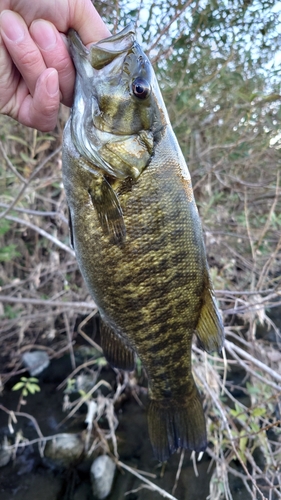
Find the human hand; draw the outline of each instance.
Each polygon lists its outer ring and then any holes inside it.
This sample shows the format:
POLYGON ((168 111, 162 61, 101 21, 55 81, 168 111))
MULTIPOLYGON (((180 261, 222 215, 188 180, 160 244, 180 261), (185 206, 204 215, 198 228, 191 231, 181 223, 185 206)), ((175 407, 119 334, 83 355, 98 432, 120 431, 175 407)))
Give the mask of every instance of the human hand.
POLYGON ((75 75, 75 71, 69 54, 65 35, 70 27, 78 31, 85 45, 95 42, 110 35, 108 30, 92 4, 90 0, 41 0, 37 2, 33 2, 18 0, 1 0, 0 11, 0 113, 9 115, 24 125, 44 131, 51 131, 56 124, 60 101, 68 106, 72 104, 75 75))

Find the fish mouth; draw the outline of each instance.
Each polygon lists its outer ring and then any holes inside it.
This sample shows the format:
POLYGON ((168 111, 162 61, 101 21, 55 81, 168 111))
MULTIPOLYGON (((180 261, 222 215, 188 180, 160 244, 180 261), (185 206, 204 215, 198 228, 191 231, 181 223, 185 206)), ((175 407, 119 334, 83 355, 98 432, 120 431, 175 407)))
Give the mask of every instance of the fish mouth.
POLYGON ((104 39, 96 43, 91 44, 88 49, 83 43, 77 32, 73 29, 70 29, 67 34, 69 43, 71 56, 73 57, 74 63, 77 69, 81 65, 81 61, 85 61, 85 59, 91 64, 92 68, 98 70, 103 68, 119 56, 131 50, 135 41, 135 31, 134 24, 131 23, 119 33, 104 39))

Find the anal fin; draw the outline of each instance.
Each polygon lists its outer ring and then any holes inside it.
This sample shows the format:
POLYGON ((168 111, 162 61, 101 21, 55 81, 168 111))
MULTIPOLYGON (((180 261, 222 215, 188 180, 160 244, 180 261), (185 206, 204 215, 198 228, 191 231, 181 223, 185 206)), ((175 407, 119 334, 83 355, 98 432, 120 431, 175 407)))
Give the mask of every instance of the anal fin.
POLYGON ((203 302, 198 323, 196 327, 196 333, 201 347, 208 352, 211 352, 215 350, 220 351, 223 345, 224 337, 224 329, 222 320, 214 294, 209 279, 208 280, 208 286, 205 286, 202 298, 203 302))
POLYGON ((93 180, 89 189, 89 193, 92 199, 93 204, 96 210, 103 231, 111 236, 115 243, 120 243, 125 240, 126 232, 122 210, 117 196, 105 177, 99 176, 93 180))
POLYGON ((114 367, 125 370, 130 371, 134 370, 135 364, 135 358, 134 351, 128 346, 126 344, 121 337, 117 334, 101 320, 100 335, 101 333, 101 346, 103 350, 105 356, 108 362, 114 367))

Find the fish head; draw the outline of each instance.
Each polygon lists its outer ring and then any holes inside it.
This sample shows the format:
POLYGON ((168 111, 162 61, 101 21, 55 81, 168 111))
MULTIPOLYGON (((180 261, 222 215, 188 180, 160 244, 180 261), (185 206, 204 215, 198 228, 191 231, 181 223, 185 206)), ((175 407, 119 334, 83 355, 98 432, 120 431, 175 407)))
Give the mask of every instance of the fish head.
POLYGON ((68 35, 71 53, 77 73, 73 113, 84 115, 83 124, 85 132, 89 138, 97 137, 96 131, 119 135, 128 135, 137 134, 143 131, 149 131, 156 135, 169 121, 166 110, 151 63, 137 42, 134 28, 132 23, 118 34, 91 45, 89 49, 84 46, 78 34, 71 29, 68 35))

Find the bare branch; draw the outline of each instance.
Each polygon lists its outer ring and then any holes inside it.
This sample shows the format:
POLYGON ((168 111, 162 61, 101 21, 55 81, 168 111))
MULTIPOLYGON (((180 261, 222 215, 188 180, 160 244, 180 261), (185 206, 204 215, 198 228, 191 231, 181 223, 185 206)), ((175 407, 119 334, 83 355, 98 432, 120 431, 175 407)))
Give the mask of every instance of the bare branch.
POLYGON ((68 246, 63 243, 55 237, 50 234, 41 228, 24 219, 20 219, 16 217, 10 216, 6 216, 5 219, 13 221, 22 225, 25 225, 32 229, 47 239, 48 239, 54 244, 59 247, 73 256, 75 256, 75 252, 68 246))
POLYGON ((47 306, 56 307, 62 307, 83 309, 92 310, 98 308, 94 302, 73 302, 50 300, 37 299, 29 298, 25 298, 9 296, 0 296, 0 302, 11 303, 17 303, 47 306))

